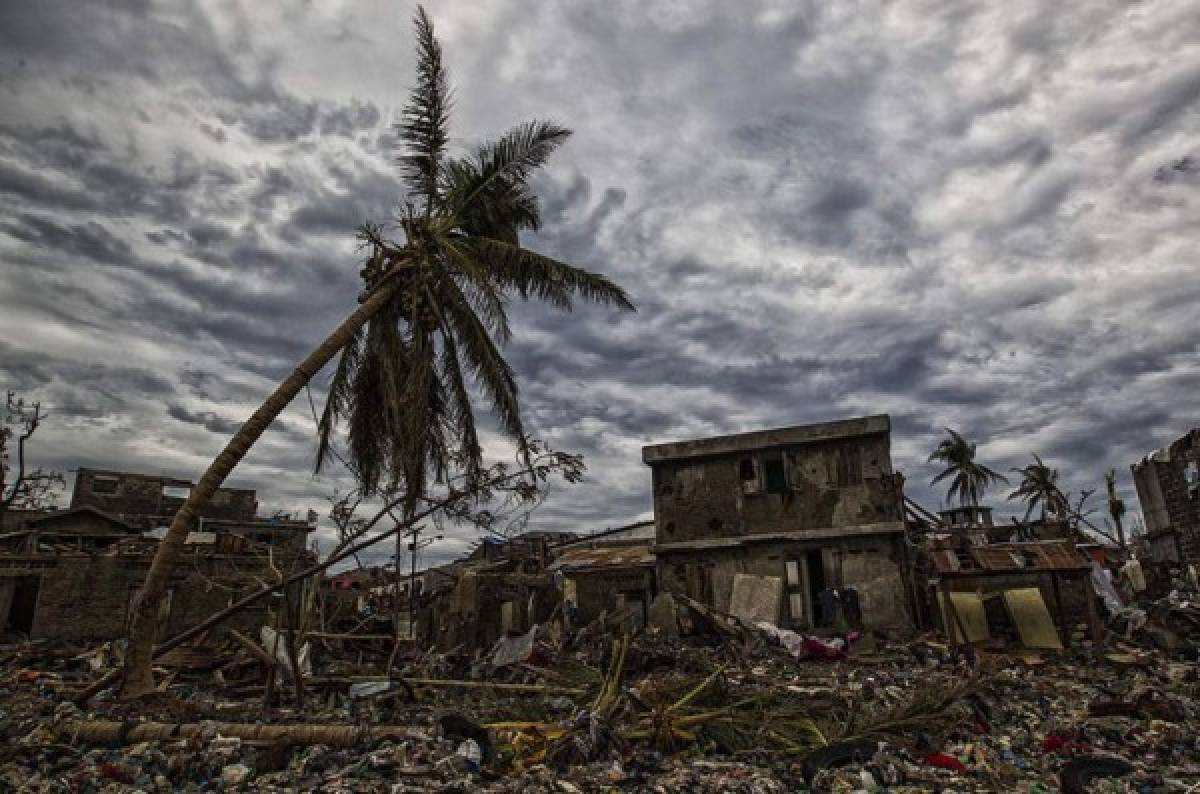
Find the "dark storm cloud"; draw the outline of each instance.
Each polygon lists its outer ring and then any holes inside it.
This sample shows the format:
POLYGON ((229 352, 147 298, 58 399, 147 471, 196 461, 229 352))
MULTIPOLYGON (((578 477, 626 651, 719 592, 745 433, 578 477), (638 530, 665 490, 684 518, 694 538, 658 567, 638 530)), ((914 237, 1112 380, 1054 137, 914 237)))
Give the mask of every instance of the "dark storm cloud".
POLYGON ((187 423, 201 426, 210 432, 226 436, 236 432, 241 423, 234 420, 225 419, 210 411, 192 412, 177 404, 170 404, 167 409, 167 413, 172 418, 187 423))
POLYGON ((61 358, 52 358, 0 341, 0 373, 7 388, 41 395, 48 412, 57 420, 66 417, 109 417, 123 413, 139 399, 164 397, 174 393, 174 384, 159 373, 135 367, 109 365, 61 358))
POLYGON ((133 250, 128 242, 114 235, 104 226, 94 221, 90 221, 66 227, 46 218, 30 214, 22 214, 11 221, 1 224, 0 229, 17 240, 44 250, 49 249, 90 260, 99 264, 129 264, 134 259, 133 250))
MULTIPOLYGON (((766 2, 547 6, 511 0, 483 8, 450 3, 433 10, 454 72, 456 152, 527 117, 554 117, 577 130, 537 183, 546 223, 530 246, 617 279, 640 305, 636 316, 581 305, 572 315, 514 300, 512 357, 529 425, 540 438, 588 457, 588 485, 556 491, 534 518, 537 526, 591 528, 624 523, 650 511, 648 476, 637 455, 643 443, 887 411, 894 418, 893 455, 918 499, 937 505, 926 456, 947 424, 981 441, 981 455, 1002 471, 1041 451, 1075 493, 1188 428, 1200 354, 1189 330, 1200 291, 1191 262, 1199 197, 1194 141, 1200 65, 1191 42, 1200 13, 1183 3, 1077 9, 1047 2, 1002 11, 986 4, 799 4, 766 2)), ((277 14, 262 4, 0 2, 0 376, 55 406, 65 422, 51 460, 194 474, 280 377, 354 304, 358 286, 353 229, 365 220, 386 221, 400 200, 391 123, 411 73, 407 7, 297 5, 277 14)), ((262 489, 265 504, 318 506, 338 478, 311 479, 312 423, 302 396, 237 471, 241 484, 262 489)), ((435 554, 468 547, 468 532, 435 554)))
POLYGON ((1189 179, 1194 180, 1200 172, 1200 158, 1189 154, 1184 156, 1173 162, 1159 167, 1155 172, 1154 179, 1159 182, 1165 182, 1184 181, 1189 179))

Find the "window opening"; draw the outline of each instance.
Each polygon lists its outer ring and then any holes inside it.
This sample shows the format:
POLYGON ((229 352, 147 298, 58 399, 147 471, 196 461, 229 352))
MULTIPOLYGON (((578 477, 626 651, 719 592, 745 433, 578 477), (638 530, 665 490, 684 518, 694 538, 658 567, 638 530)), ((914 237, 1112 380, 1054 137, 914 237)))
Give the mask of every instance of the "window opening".
POLYGON ((781 455, 777 454, 765 459, 763 463, 764 468, 766 491, 768 493, 779 494, 787 492, 788 488, 784 463, 781 455))
POLYGON ((119 481, 117 477, 104 475, 94 476, 92 483, 92 492, 98 494, 114 494, 118 491, 119 481))

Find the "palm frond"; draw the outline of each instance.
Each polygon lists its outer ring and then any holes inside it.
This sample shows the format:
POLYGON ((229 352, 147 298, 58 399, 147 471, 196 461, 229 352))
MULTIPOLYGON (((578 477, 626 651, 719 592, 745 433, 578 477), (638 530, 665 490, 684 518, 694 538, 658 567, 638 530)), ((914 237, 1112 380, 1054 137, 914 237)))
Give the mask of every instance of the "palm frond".
MULTIPOLYGON (((519 230, 537 230, 541 225, 540 204, 524 180, 503 179, 495 181, 484 190, 481 199, 461 207, 454 218, 457 230, 466 235, 474 237, 486 237, 516 244, 519 230)), ((445 161, 439 181, 439 194, 447 207, 453 208, 479 184, 481 167, 472 157, 445 161)))
MULTIPOLYGON (((452 183, 441 197, 453 227, 459 227, 473 219, 485 218, 495 210, 484 206, 501 207, 513 204, 514 198, 527 198, 525 182, 533 171, 545 164, 549 157, 571 134, 570 130, 553 122, 533 120, 519 125, 494 142, 484 144, 476 154, 473 167, 461 166, 452 183)), ((537 229, 538 217, 534 212, 529 228, 537 229)))
POLYGON ((459 283, 471 304, 500 343, 505 345, 511 337, 511 329, 508 321, 503 289, 485 263, 474 255, 474 251, 464 246, 459 240, 448 238, 443 241, 443 249, 449 259, 463 276, 459 283))
POLYGON ((347 346, 342 350, 328 389, 327 398, 318 423, 318 447, 314 469, 314 473, 319 473, 332 454, 332 436, 335 431, 338 420, 346 415, 354 395, 354 378, 361 361, 365 326, 359 328, 347 346))
POLYGON ((518 246, 490 239, 476 238, 467 242, 488 265, 499 285, 517 290, 523 298, 535 298, 565 309, 572 308, 572 297, 577 296, 594 303, 612 306, 629 311, 636 311, 636 307, 623 289, 601 274, 590 272, 518 246))
POLYGON ((438 176, 449 138, 448 125, 450 102, 448 79, 443 63, 441 46, 435 36, 432 22, 422 7, 418 6, 414 19, 417 45, 417 79, 397 126, 397 131, 406 151, 399 157, 405 183, 410 194, 420 199, 428 215, 437 199, 438 176))
POLYGON ((486 328, 472 310, 467 298, 455 285, 449 283, 443 293, 445 300, 441 308, 467 366, 479 386, 490 400, 503 431, 523 447, 526 441, 517 398, 518 390, 513 371, 497 349, 486 328))
POLYGON ((393 443, 398 426, 403 384, 410 364, 408 345, 399 330, 397 309, 390 305, 369 322, 364 343, 364 351, 353 379, 353 398, 347 407, 347 452, 356 465, 363 490, 367 494, 377 493, 395 458, 393 443))
POLYGON ((443 321, 441 372, 448 391, 448 413, 454 425, 460 447, 460 454, 468 483, 473 482, 480 473, 482 466, 482 450, 477 434, 471 402, 471 394, 461 366, 458 348, 452 331, 443 321))

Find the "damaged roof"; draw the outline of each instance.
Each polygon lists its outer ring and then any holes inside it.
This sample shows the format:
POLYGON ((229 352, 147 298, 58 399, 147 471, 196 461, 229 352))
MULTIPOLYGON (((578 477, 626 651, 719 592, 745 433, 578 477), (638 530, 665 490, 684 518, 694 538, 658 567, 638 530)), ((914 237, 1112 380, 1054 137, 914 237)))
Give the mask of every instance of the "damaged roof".
POLYGON ((890 433, 890 416, 881 414, 807 425, 803 425, 646 446, 642 448, 643 462, 652 466, 664 462, 689 458, 708 457, 782 447, 890 433))
POLYGON ((575 549, 564 552, 548 569, 552 570, 575 571, 590 569, 649 566, 654 565, 655 557, 648 545, 637 545, 635 546, 605 547, 590 549, 575 549))
POLYGON ((964 574, 1075 571, 1089 571, 1091 566, 1090 560, 1067 540, 1056 540, 1018 543, 1005 543, 971 547, 964 551, 949 549, 932 549, 929 554, 934 571, 939 574, 964 574))

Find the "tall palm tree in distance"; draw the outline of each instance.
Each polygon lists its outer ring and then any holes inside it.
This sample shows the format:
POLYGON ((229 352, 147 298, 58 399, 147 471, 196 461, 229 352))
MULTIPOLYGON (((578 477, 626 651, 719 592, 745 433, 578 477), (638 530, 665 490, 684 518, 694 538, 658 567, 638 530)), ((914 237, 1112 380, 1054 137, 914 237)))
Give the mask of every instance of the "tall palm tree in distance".
POLYGON ((368 251, 359 306, 295 370, 237 432, 192 489, 163 538, 131 614, 123 694, 130 696, 154 690, 151 672, 157 605, 165 594, 170 572, 197 514, 270 423, 329 361, 342 351, 319 426, 318 466, 329 455, 331 435, 338 420, 345 420, 350 459, 366 492, 401 485, 410 506, 421 496, 430 473, 437 477, 453 466, 471 475, 480 472, 482 455, 470 400, 475 387, 488 398, 503 430, 523 450, 526 443, 518 405, 515 376, 498 349, 510 336, 507 308, 510 297, 535 298, 569 311, 575 297, 628 310, 635 308, 623 290, 607 278, 527 250, 519 245, 518 232, 540 227, 539 206, 528 179, 571 133, 547 120, 524 123, 466 156, 448 155, 449 88, 441 50, 428 15, 419 7, 416 14, 417 80, 396 130, 404 150, 399 160, 407 194, 394 225, 401 237, 389 241, 382 226, 365 226, 359 234, 368 251))
POLYGON ((1040 518, 1044 521, 1048 514, 1065 520, 1071 513, 1067 498, 1060 489, 1057 483, 1059 475, 1058 470, 1048 467, 1035 452, 1034 462, 1020 468, 1014 468, 1013 471, 1021 475, 1021 480, 1017 488, 1007 498, 1011 500, 1016 499, 1024 501, 1026 505, 1024 520, 1028 521, 1034 510, 1040 510, 1040 518))
POLYGON ((947 435, 929 457, 928 462, 938 462, 946 466, 931 482, 931 486, 950 479, 950 485, 947 492, 947 500, 952 503, 957 500, 960 506, 978 506, 983 495, 992 484, 1008 481, 1004 476, 976 460, 976 444, 968 441, 958 432, 950 428, 945 428, 947 435))

